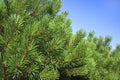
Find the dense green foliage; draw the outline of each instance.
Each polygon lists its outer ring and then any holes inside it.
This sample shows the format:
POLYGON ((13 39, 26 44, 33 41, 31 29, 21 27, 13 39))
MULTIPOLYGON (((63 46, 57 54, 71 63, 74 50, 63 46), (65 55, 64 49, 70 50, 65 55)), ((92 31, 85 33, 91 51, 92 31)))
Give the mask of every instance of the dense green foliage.
POLYGON ((58 13, 60 9, 62 4, 61 0, 0 0, 0 80, 120 80, 120 45, 117 46, 115 50, 112 50, 110 45, 111 39, 112 38, 108 36, 104 38, 105 37, 99 36, 101 37, 96 37, 94 36, 94 32, 89 32, 88 36, 84 30, 80 30, 75 33, 77 34, 72 34, 71 24, 71 20, 67 19, 67 12, 58 13))

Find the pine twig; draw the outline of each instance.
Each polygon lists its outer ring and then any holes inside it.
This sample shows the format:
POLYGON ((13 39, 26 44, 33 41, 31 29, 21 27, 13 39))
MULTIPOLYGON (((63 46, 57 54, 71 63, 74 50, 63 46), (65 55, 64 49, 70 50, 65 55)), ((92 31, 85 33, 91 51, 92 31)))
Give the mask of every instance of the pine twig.
POLYGON ((8 16, 10 16, 10 8, 8 0, 4 0, 4 4, 5 3, 8 16))
POLYGON ((16 7, 16 13, 18 13, 21 9, 27 2, 29 0, 22 0, 22 2, 18 7, 17 9, 16 7))
POLYGON ((7 80, 6 75, 6 70, 7 70, 6 66, 6 62, 4 60, 3 65, 3 80, 7 80))
POLYGON ((34 8, 30 15, 33 15, 38 7, 40 3, 40 0, 38 0, 35 7, 34 8))
POLYGON ((21 60, 21 63, 24 61, 27 56, 27 55, 29 51, 28 47, 28 43, 27 41, 26 48, 26 49, 21 60))

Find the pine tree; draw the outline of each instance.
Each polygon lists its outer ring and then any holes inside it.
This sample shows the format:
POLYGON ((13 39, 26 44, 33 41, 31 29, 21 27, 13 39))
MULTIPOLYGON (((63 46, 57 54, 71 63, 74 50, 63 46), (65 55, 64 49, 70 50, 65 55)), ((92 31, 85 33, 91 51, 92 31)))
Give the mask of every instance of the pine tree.
POLYGON ((60 75, 58 70, 59 68, 62 64, 62 56, 63 50, 67 47, 65 46, 68 42, 68 40, 71 34, 71 28, 69 27, 71 23, 71 21, 66 19, 67 14, 68 13, 64 12, 59 15, 57 15, 58 12, 61 6, 61 1, 59 0, 52 0, 54 1, 48 0, 22 0, 4 0, 4 2, 1 2, 1 8, 2 12, 1 15, 2 19, 1 20, 1 24, 3 31, 0 36, 1 64, 2 64, 1 68, 1 77, 5 80, 25 80, 23 79, 31 80, 35 79, 48 80, 54 80, 58 79, 60 75))
POLYGON ((62 1, 60 0, 0 0, 0 80, 119 80, 120 78, 120 70, 119 66, 120 58, 119 59, 120 48, 118 45, 115 50, 112 50, 110 45, 111 39, 112 38, 108 36, 104 38, 102 36, 98 37, 94 37, 94 32, 89 32, 88 36, 84 30, 80 30, 75 33, 77 34, 72 34, 71 24, 71 20, 70 20, 66 18, 68 14, 67 12, 63 12, 59 13, 59 11, 62 5, 62 1))

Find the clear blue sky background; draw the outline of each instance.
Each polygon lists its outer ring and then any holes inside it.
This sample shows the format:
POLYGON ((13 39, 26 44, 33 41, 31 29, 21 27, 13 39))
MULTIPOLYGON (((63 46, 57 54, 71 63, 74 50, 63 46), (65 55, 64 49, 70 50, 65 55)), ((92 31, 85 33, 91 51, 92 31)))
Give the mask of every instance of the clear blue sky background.
POLYGON ((114 49, 117 44, 120 43, 120 0, 63 0, 63 4, 61 10, 62 11, 68 11, 69 13, 68 18, 72 20, 72 25, 71 25, 73 29, 73 33, 74 33, 80 29, 82 28, 83 29, 87 31, 87 32, 94 31, 95 31, 95 36, 99 36, 102 35, 103 37, 109 35, 112 37, 112 41, 111 44, 113 48, 114 49))

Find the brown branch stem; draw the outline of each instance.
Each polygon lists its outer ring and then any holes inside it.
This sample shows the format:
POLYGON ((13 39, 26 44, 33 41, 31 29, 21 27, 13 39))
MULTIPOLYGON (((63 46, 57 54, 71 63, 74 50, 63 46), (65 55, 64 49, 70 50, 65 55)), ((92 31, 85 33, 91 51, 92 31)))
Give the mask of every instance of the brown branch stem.
POLYGON ((27 41, 26 48, 26 49, 21 60, 21 63, 24 61, 28 54, 29 50, 28 46, 28 42, 27 41))
POLYGON ((10 16, 10 8, 8 0, 4 0, 4 4, 5 3, 8 16, 10 16))

